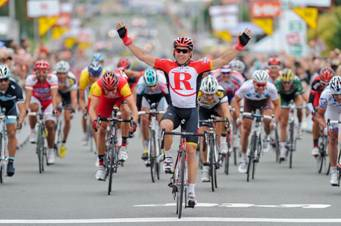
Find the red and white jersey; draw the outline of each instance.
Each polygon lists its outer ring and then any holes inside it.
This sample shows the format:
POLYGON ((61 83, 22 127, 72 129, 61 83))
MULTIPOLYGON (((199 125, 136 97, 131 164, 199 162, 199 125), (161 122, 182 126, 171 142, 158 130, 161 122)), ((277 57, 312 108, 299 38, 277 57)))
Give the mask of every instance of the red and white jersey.
POLYGON ((58 79, 56 75, 52 74, 48 74, 45 82, 39 82, 35 74, 31 74, 26 78, 25 87, 26 89, 31 90, 32 90, 32 96, 33 96, 39 100, 41 104, 43 109, 44 109, 49 106, 52 102, 52 100, 51 89, 56 88, 58 88, 58 79))
POLYGON ((168 83, 172 105, 179 108, 196 108, 196 96, 198 89, 199 82, 197 80, 202 73, 210 71, 212 67, 211 65, 211 61, 209 60, 190 61, 187 65, 179 66, 174 60, 164 59, 156 59, 154 64, 154 68, 161 70, 165 72, 168 83))

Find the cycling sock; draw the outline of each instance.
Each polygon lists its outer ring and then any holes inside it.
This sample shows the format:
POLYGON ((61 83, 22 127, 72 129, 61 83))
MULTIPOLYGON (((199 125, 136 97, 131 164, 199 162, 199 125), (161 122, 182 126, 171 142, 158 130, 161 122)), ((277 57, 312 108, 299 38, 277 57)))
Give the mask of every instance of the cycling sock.
POLYGON ((244 161, 247 161, 247 154, 246 153, 242 153, 241 156, 244 161))
POLYGON ((99 163, 99 165, 104 165, 104 155, 98 155, 99 163))
POLYGON ((280 142, 280 147, 283 148, 285 147, 286 142, 280 142))
POLYGON ((122 135, 122 146, 127 146, 127 141, 128 137, 123 137, 122 135))
POLYGON ((172 157, 170 151, 171 150, 165 150, 164 153, 165 153, 165 157, 172 157))
POLYGON ((148 149, 148 140, 145 140, 143 141, 144 149, 148 149))
POLYGON ((318 147, 318 139, 313 139, 313 147, 318 147))
POLYGON ((10 157, 12 156, 8 157, 8 160, 14 162, 15 158, 16 157, 10 157))
POLYGON ((188 193, 196 194, 195 193, 195 184, 189 184, 188 187, 188 193))

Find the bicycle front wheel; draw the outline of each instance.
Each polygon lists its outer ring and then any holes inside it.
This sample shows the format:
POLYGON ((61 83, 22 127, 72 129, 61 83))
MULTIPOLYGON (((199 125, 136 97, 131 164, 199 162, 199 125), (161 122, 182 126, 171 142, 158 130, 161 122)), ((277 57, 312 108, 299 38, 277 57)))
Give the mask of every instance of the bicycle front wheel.
POLYGON ((155 131, 150 131, 149 147, 149 151, 150 167, 151 179, 154 184, 157 176, 157 169, 156 152, 156 144, 155 135, 155 131))
POLYGON ((209 154, 210 170, 210 174, 211 188, 212 192, 214 192, 217 184, 216 169, 216 161, 214 145, 214 140, 211 134, 209 137, 208 146, 207 144, 209 150, 209 154))
POLYGON ((2 185, 3 181, 3 174, 4 174, 3 170, 4 172, 3 168, 4 168, 3 164, 3 160, 2 160, 4 156, 3 155, 3 151, 4 153, 3 148, 4 150, 3 143, 3 137, 1 132, 0 135, 0 159, 1 157, 0 162, 0 182, 2 185))
POLYGON ((180 219, 182 215, 183 206, 184 190, 185 192, 184 186, 185 188, 185 160, 186 162, 185 154, 186 154, 184 150, 183 150, 180 156, 180 163, 178 166, 178 177, 179 183, 177 184, 178 188, 177 193, 177 210, 178 218, 180 219))
POLYGON ((255 164, 254 161, 254 157, 256 149, 257 141, 257 137, 256 133, 254 133, 251 138, 250 147, 250 152, 248 158, 247 175, 247 182, 249 182, 250 177, 251 169, 253 169, 253 165, 255 164))
POLYGON ((108 176, 109 177, 108 184, 108 195, 110 195, 112 190, 113 173, 114 169, 114 151, 111 147, 107 152, 107 164, 108 164, 106 168, 107 168, 108 176))
POLYGON ((294 147, 295 149, 295 145, 296 141, 295 143, 294 130, 295 129, 294 126, 295 126, 294 122, 291 122, 290 125, 289 130, 290 134, 290 138, 289 153, 289 168, 292 168, 293 155, 294 147))
POLYGON ((39 173, 42 173, 44 170, 44 134, 43 129, 41 125, 39 125, 38 128, 37 141, 36 148, 36 152, 38 159, 38 163, 39 173))

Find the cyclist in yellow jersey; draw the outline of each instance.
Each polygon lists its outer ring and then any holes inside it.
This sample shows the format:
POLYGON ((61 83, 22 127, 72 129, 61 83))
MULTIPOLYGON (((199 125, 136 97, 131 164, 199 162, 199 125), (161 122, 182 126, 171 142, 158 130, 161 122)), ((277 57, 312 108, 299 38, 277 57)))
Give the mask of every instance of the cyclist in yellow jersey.
MULTIPOLYGON (((80 76, 79 83, 79 104, 80 108, 83 112, 85 115, 88 111, 88 106, 90 105, 88 96, 90 96, 89 91, 91 86, 97 79, 103 75, 105 71, 103 69, 102 65, 97 61, 92 61, 89 66, 83 69, 80 76)), ((86 134, 87 122, 85 118, 85 117, 82 117, 82 124, 84 135, 83 141, 84 140, 85 142, 87 138, 86 134)))

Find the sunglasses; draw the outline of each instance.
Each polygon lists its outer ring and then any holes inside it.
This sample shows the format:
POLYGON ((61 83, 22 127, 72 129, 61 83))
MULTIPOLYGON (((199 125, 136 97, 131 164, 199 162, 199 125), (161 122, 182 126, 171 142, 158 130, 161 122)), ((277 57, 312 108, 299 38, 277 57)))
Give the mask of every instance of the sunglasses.
POLYGON ((12 57, 9 57, 5 58, 1 58, 0 61, 3 61, 12 60, 12 57))
POLYGON ((257 87, 261 88, 265 87, 267 83, 255 83, 257 87))
POLYGON ((177 53, 181 53, 186 54, 191 51, 187 50, 189 49, 175 49, 177 53))
POLYGON ((5 79, 0 79, 0 83, 9 81, 9 78, 3 78, 5 79))
POLYGON ((292 84, 292 81, 283 81, 282 83, 285 85, 289 85, 292 84))

